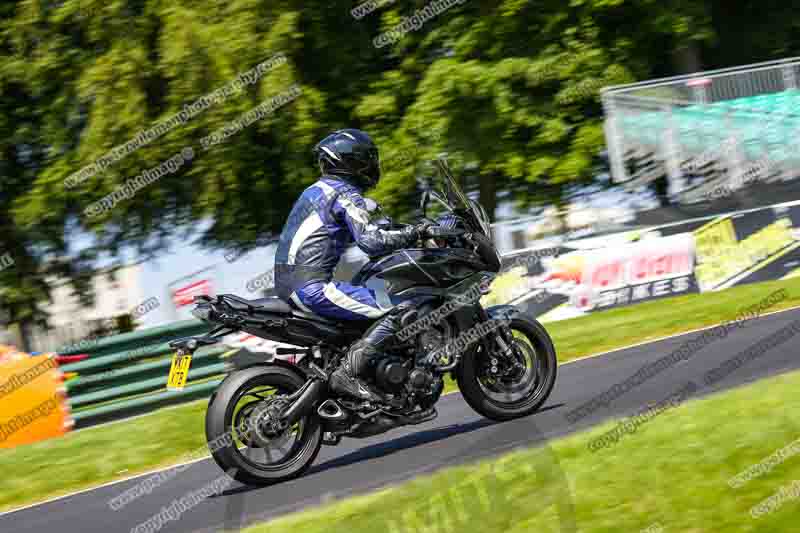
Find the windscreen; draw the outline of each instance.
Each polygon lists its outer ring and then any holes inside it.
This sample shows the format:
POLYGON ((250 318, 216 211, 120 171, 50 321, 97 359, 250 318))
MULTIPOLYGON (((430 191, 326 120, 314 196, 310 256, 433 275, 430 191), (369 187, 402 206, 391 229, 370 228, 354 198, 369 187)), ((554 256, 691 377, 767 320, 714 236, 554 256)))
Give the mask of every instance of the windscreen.
POLYGON ((458 210, 471 211, 472 207, 471 203, 463 191, 459 186, 453 176, 447 164, 444 160, 440 159, 436 161, 440 176, 439 185, 443 197, 453 210, 458 210))
POLYGON ((440 173, 439 185, 442 196, 454 211, 458 211, 470 215, 474 218, 473 223, 477 225, 486 236, 491 239, 491 229, 489 223, 489 218, 484 209, 476 202, 469 199, 454 178, 446 162, 440 159, 436 161, 440 173))

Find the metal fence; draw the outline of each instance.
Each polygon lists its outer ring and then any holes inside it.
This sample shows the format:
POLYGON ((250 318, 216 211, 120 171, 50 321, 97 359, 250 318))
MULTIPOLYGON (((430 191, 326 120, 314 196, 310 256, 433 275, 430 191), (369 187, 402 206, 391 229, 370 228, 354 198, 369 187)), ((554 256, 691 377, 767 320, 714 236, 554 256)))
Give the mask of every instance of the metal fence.
POLYGON ((67 377, 65 384, 73 417, 78 428, 148 411, 163 406, 210 396, 222 380, 226 371, 226 364, 220 356, 231 349, 226 346, 217 346, 199 350, 193 357, 186 388, 179 392, 165 390, 173 350, 168 345, 169 340, 202 333, 210 328, 198 320, 188 320, 165 326, 99 339, 88 344, 82 343, 57 351, 62 355, 89 354, 87 359, 61 366, 61 370, 67 377))
POLYGON ((800 57, 607 88, 601 92, 605 115, 605 132, 614 180, 635 188, 661 176, 668 176, 670 194, 680 201, 691 202, 700 200, 712 189, 723 183, 733 191, 757 180, 765 182, 795 178, 800 172, 800 153, 792 148, 800 130, 800 57))

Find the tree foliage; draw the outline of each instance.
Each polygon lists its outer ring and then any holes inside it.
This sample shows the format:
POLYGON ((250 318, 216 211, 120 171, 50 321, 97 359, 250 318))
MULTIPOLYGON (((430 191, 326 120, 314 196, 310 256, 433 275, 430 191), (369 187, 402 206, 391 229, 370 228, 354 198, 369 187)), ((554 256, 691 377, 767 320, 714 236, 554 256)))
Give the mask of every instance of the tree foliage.
MULTIPOLYGON (((735 52, 714 55, 727 4, 679 0, 463 1, 438 14, 391 46, 376 47, 373 40, 428 4, 428 0, 391 3, 357 21, 350 12, 357 2, 306 0, 12 0, 0 6, 0 250, 10 252, 17 265, 0 272, 0 304, 17 319, 38 316, 36 303, 47 299, 47 276, 54 274, 72 279, 83 293, 93 257, 100 252, 118 253, 129 245, 144 254, 155 254, 176 231, 190 228, 205 246, 245 248, 280 229, 295 197, 317 177, 309 148, 331 130, 346 126, 365 128, 380 141, 386 178, 375 193, 396 214, 409 210, 417 175, 426 169, 418 163, 444 152, 488 208, 501 190, 529 203, 559 202, 566 186, 591 179, 603 136, 599 91, 604 86, 673 73, 673 53, 694 43, 708 56, 733 61, 735 52), (110 152, 279 53, 288 61, 73 187, 65 186, 66 179, 110 152), (140 189, 100 216, 88 217, 84 210, 133 178, 160 164, 189 145, 196 151, 191 162, 140 189), (295 84, 301 89, 301 96, 206 151, 199 141, 295 84), (89 231, 97 238, 93 247, 76 256, 69 243, 76 231, 89 231)), ((797 33, 789 14, 772 20, 790 43, 797 33)), ((788 54, 791 50, 775 45, 761 47, 765 54, 788 54)), ((743 27, 750 12, 743 8, 732 14, 743 27)))

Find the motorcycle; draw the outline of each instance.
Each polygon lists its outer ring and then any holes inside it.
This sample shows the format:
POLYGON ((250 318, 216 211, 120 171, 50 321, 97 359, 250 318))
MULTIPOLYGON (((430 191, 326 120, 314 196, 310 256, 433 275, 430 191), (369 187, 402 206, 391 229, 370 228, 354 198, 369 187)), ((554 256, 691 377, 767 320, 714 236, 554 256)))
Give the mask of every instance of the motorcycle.
POLYGON ((193 353, 201 347, 217 343, 224 336, 239 331, 292 346, 276 348, 276 355, 292 355, 294 363, 275 357, 230 372, 210 398, 206 417, 206 435, 214 461, 239 482, 251 485, 268 485, 299 476, 312 465, 322 445, 337 445, 343 437, 366 438, 398 427, 424 423, 437 417, 435 406, 445 387, 445 376, 450 373, 467 404, 479 414, 499 422, 534 414, 551 393, 557 374, 556 354, 550 336, 539 322, 504 304, 484 309, 479 300, 501 268, 501 259, 493 243, 489 219, 483 208, 464 194, 444 160, 437 161, 439 184, 423 193, 421 208, 424 221, 435 222, 427 216, 432 199, 442 212, 420 248, 399 250, 367 262, 355 276, 352 283, 369 286, 382 283, 387 294, 396 298, 424 297, 424 302, 401 318, 403 326, 387 357, 380 361, 366 378, 392 402, 377 405, 339 397, 329 390, 328 377, 339 365, 349 346, 363 335, 373 322, 339 322, 304 312, 276 297, 248 300, 230 294, 196 297, 192 315, 216 327, 208 333, 171 342, 177 351, 168 383, 185 381, 193 353))

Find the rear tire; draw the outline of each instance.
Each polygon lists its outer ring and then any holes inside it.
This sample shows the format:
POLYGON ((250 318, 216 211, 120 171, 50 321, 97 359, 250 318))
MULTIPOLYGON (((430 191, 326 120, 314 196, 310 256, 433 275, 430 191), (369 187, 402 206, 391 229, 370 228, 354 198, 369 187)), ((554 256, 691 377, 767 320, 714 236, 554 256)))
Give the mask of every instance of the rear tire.
MULTIPOLYGON (((538 363, 536 381, 531 390, 523 394, 520 399, 506 402, 490 397, 485 387, 481 383, 481 375, 486 353, 477 352, 463 360, 456 374, 456 379, 463 396, 468 405, 478 413, 492 420, 504 421, 527 416, 536 412, 548 398, 555 384, 557 372, 557 357, 551 338, 542 325, 537 321, 523 315, 519 315, 511 321, 510 328, 511 332, 519 332, 531 345, 538 363)), ((522 339, 515 339, 518 343, 522 339)))
MULTIPOLYGON (((269 485, 297 477, 304 473, 314 461, 321 447, 323 434, 318 416, 314 413, 303 418, 295 427, 295 431, 286 433, 296 438, 285 460, 275 464, 259 464, 249 459, 246 454, 249 450, 265 449, 257 446, 242 448, 241 443, 237 444, 236 439, 227 446, 212 447, 210 443, 226 443, 225 436, 239 435, 238 430, 234 432, 234 412, 240 399, 247 396, 247 392, 259 387, 273 387, 283 394, 289 394, 301 388, 306 380, 297 371, 280 366, 271 365, 252 367, 229 374, 211 398, 206 415, 206 435, 214 461, 234 479, 248 485, 269 485)), ((253 400, 252 404, 258 404, 259 400, 253 400)))

